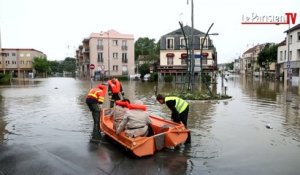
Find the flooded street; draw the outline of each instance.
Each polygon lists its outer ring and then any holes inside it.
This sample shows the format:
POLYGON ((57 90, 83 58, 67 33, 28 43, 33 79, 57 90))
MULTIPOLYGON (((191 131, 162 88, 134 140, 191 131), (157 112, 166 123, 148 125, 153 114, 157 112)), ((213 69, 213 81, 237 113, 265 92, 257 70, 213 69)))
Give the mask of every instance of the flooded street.
MULTIPOLYGON (((106 139, 102 139, 99 143, 91 142, 93 121, 91 113, 85 103, 85 97, 90 87, 90 82, 71 78, 53 78, 34 80, 24 83, 4 86, 0 86, 0 174, 70 174, 74 175, 87 174, 154 174, 165 175, 174 174, 229 175, 236 174, 251 175, 255 174, 272 175, 298 175, 300 171, 300 90, 299 86, 293 86, 291 94, 286 92, 282 82, 265 81, 232 75, 224 85, 228 87, 227 94, 233 96, 231 100, 217 101, 190 101, 190 110, 188 124, 192 137, 192 144, 188 146, 182 146, 174 150, 162 150, 154 155, 141 158, 134 158, 119 146, 106 139), (271 125, 271 129, 265 127, 271 125)), ((128 81, 122 82, 126 97, 130 99, 141 99, 147 105, 149 112, 165 117, 170 117, 170 110, 156 102, 154 95, 154 83, 128 81)), ((166 84, 160 84, 158 89, 160 93, 169 92, 177 86, 166 84)), ((107 99, 103 107, 109 107, 107 99)))

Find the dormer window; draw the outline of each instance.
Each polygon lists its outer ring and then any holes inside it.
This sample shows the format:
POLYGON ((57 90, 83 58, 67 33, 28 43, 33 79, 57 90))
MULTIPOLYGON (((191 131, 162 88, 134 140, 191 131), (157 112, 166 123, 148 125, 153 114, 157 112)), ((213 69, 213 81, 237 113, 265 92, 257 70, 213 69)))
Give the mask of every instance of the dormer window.
POLYGON ((175 49, 174 48, 174 38, 166 38, 166 49, 171 50, 175 49))

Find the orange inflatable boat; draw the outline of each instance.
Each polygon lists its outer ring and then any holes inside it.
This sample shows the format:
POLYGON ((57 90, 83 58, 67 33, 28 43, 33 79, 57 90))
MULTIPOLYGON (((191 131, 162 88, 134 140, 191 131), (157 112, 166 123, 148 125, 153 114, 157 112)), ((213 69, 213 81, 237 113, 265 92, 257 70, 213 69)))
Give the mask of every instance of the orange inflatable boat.
POLYGON ((185 127, 182 123, 180 124, 165 119, 157 116, 151 115, 150 118, 152 122, 150 131, 151 130, 153 131, 151 135, 146 137, 141 137, 131 138, 127 137, 123 131, 117 136, 113 127, 113 117, 109 116, 110 109, 103 109, 101 113, 100 127, 101 131, 105 133, 108 136, 122 145, 126 148, 133 152, 136 156, 140 157, 149 155, 153 155, 155 152, 160 150, 166 147, 175 147, 182 143, 183 143, 187 140, 189 130, 185 128, 185 127))

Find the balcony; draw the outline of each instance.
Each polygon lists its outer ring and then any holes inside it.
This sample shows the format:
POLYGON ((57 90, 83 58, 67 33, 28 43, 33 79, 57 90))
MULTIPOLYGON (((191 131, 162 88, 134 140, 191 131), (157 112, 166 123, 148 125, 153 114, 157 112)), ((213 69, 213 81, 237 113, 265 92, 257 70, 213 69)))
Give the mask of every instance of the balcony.
POLYGON ((187 66, 186 65, 178 66, 167 65, 165 66, 159 66, 158 69, 161 73, 185 73, 187 69, 187 66))
POLYGON ((97 45, 97 50, 103 50, 103 45, 97 45))
POLYGON ((83 51, 81 52, 85 53, 89 53, 90 49, 89 51, 89 48, 83 48, 83 51))

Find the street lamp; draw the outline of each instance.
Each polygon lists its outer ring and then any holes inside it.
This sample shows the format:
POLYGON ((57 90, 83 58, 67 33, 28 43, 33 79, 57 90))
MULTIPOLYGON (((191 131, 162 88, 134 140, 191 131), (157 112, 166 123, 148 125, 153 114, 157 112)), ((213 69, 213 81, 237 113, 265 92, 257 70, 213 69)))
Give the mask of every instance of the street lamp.
POLYGON ((203 72, 203 65, 202 61, 203 57, 202 58, 203 50, 204 43, 208 35, 220 35, 217 33, 213 33, 209 34, 210 29, 211 29, 214 24, 213 22, 207 31, 204 38, 201 43, 200 54, 200 72, 201 70, 200 75, 201 82, 202 84, 203 72))
POLYGON ((107 32, 108 38, 108 78, 110 78, 110 41, 109 43, 110 40, 109 35, 109 31, 107 32))

